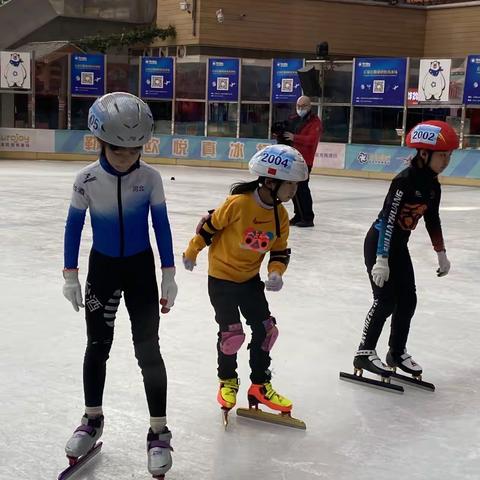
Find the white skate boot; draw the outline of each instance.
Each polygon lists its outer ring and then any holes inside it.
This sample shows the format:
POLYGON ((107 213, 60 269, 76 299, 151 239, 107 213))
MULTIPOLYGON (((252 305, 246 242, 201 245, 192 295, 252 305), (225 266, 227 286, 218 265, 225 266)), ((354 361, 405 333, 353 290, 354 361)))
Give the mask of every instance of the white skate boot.
POLYGON ((406 349, 402 352, 395 352, 391 350, 387 353, 386 359, 386 363, 393 368, 397 367, 403 371, 415 377, 421 377, 423 371, 421 366, 413 360, 412 356, 408 354, 406 349))
POLYGON ((65 448, 66 455, 69 459, 71 464, 73 464, 81 457, 87 454, 94 446, 103 433, 104 419, 103 415, 99 417, 89 419, 85 414, 81 420, 81 424, 74 432, 72 436, 68 441, 65 448))
POLYGON ((172 461, 171 452, 173 449, 170 445, 172 435, 166 426, 164 430, 161 434, 155 434, 150 428, 147 437, 148 470, 155 479, 163 479, 165 474, 172 466, 172 461))

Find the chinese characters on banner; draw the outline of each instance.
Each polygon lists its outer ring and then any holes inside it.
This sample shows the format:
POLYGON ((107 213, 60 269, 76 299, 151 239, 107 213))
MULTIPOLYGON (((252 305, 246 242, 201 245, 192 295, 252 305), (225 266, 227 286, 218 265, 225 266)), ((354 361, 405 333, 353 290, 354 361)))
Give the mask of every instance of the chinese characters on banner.
POLYGON ((302 93, 299 77, 297 71, 303 67, 304 63, 303 59, 273 59, 272 84, 272 103, 295 103, 302 93))
POLYGON ((356 58, 354 65, 354 81, 352 99, 353 105, 366 106, 373 106, 377 105, 386 106, 404 106, 407 63, 407 58, 356 58))
POLYGON ((480 55, 469 55, 467 61, 464 87, 463 102, 465 104, 480 104, 480 55))
POLYGON ((208 64, 208 101, 226 101, 237 102, 239 95, 239 79, 240 63, 239 59, 210 58, 208 64))
POLYGON ((174 96, 174 61, 172 57, 142 57, 141 62, 140 96, 143 98, 158 99, 172 100, 174 96))
POLYGON ((31 86, 31 58, 30 53, 24 52, 8 52, 2 51, 0 54, 0 88, 5 89, 21 89, 30 90, 31 86))
POLYGON ((73 54, 71 56, 71 95, 103 96, 105 92, 105 55, 73 54))

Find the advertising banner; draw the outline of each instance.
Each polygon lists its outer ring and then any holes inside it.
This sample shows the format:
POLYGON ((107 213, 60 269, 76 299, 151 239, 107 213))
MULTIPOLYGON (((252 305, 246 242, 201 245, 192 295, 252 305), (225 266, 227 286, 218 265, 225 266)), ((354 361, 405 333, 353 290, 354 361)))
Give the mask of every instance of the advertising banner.
POLYGON ((11 152, 45 152, 50 153, 55 152, 55 131, 51 130, 29 129, 5 128, 0 128, 0 151, 11 152))
POLYGON ((315 155, 313 167, 341 169, 345 169, 345 144, 319 142, 315 155))
POLYGON ((404 104, 407 67, 407 58, 355 58, 354 81, 352 99, 352 104, 360 106, 397 106, 402 107, 404 104))
POLYGON ((88 54, 71 54, 71 95, 103 96, 105 92, 105 56, 96 54, 94 55, 88 54))
POLYGON ((142 57, 141 62, 140 93, 140 98, 172 100, 174 95, 174 61, 172 57, 142 57))
POLYGON ((295 103, 302 93, 299 77, 297 71, 303 67, 304 63, 303 59, 273 59, 272 86, 272 103, 295 103))
POLYGON ((346 145, 345 168, 348 170, 360 170, 376 172, 382 172, 397 173, 408 166, 411 158, 415 155, 416 150, 405 147, 385 147, 373 145, 346 145))
POLYGON ((31 54, 27 52, 10 52, 2 51, 0 54, 0 89, 20 89, 31 90, 31 54))
POLYGON ((451 63, 451 59, 421 59, 420 62, 418 92, 418 102, 445 102, 449 100, 450 81, 451 63))
POLYGON ((208 64, 208 101, 226 101, 237 102, 239 95, 239 81, 240 63, 239 59, 210 58, 208 64))
POLYGON ((465 77, 463 99, 463 104, 480 104, 480 55, 469 55, 467 61, 466 72, 465 77))

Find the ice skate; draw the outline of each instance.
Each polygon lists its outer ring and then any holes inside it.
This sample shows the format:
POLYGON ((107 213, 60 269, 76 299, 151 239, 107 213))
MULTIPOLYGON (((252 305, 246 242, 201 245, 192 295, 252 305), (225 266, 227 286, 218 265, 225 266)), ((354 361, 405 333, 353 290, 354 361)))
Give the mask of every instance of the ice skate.
POLYGON ((355 355, 353 363, 354 369, 354 373, 352 374, 340 372, 340 379, 350 381, 361 383, 371 386, 378 387, 388 390, 400 393, 404 391, 403 387, 396 385, 390 383, 390 378, 393 374, 393 370, 382 362, 378 356, 375 350, 358 350, 355 355), (364 370, 380 376, 380 380, 364 377, 363 374, 364 370))
POLYGON ((221 406, 222 410, 223 420, 225 428, 227 427, 228 423, 228 414, 231 409, 236 405, 236 398, 240 383, 240 380, 237 378, 232 378, 230 379, 220 380, 219 391, 218 389, 217 400, 221 406))
POLYGON ((422 373, 422 367, 417 363, 413 359, 411 355, 407 353, 406 349, 402 352, 398 353, 390 349, 387 354, 386 359, 386 363, 395 370, 397 367, 403 371, 415 377, 421 377, 422 373))
POLYGON ((306 429, 305 423, 298 419, 291 417, 291 412, 293 405, 291 401, 285 397, 277 393, 273 388, 270 382, 260 384, 252 384, 248 391, 248 396, 249 408, 245 409, 241 408, 237 409, 237 415, 263 421, 301 429, 306 429), (259 404, 265 405, 267 407, 280 413, 276 414, 265 412, 258 408, 259 404))
POLYGON ((76 463, 79 458, 87 454, 94 446, 103 433, 104 419, 103 415, 95 418, 88 418, 85 414, 81 420, 81 424, 74 432, 72 436, 68 441, 65 448, 66 455, 69 459, 71 465, 76 463))
POLYGON ((431 391, 435 391, 435 386, 431 383, 423 381, 422 376, 423 370, 421 366, 413 360, 412 356, 405 350, 402 352, 396 352, 390 349, 386 357, 386 363, 393 369, 392 378, 408 384, 422 388, 431 391), (410 376, 397 373, 397 368, 410 375, 410 376))
POLYGON ((170 445, 172 435, 166 426, 164 430, 161 434, 155 434, 150 428, 147 437, 148 471, 152 474, 153 478, 160 480, 165 478, 165 474, 172 466, 172 460, 171 453, 173 449, 170 445))

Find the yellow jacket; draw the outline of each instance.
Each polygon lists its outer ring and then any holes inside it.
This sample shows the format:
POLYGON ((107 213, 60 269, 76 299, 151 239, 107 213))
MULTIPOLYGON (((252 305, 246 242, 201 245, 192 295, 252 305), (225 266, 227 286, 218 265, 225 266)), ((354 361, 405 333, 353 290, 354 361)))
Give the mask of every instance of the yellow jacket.
POLYGON ((215 210, 210 220, 204 224, 199 234, 192 238, 184 254, 186 258, 195 261, 198 254, 211 240, 209 252, 209 275, 221 279, 241 283, 249 280, 259 273, 260 267, 266 252, 270 252, 268 272, 275 271, 283 274, 287 268, 289 257, 287 246, 289 231, 289 220, 287 211, 283 205, 278 205, 278 210, 280 225, 280 238, 276 237, 274 212, 273 208, 266 208, 260 205, 255 193, 230 195, 221 206, 215 210))

